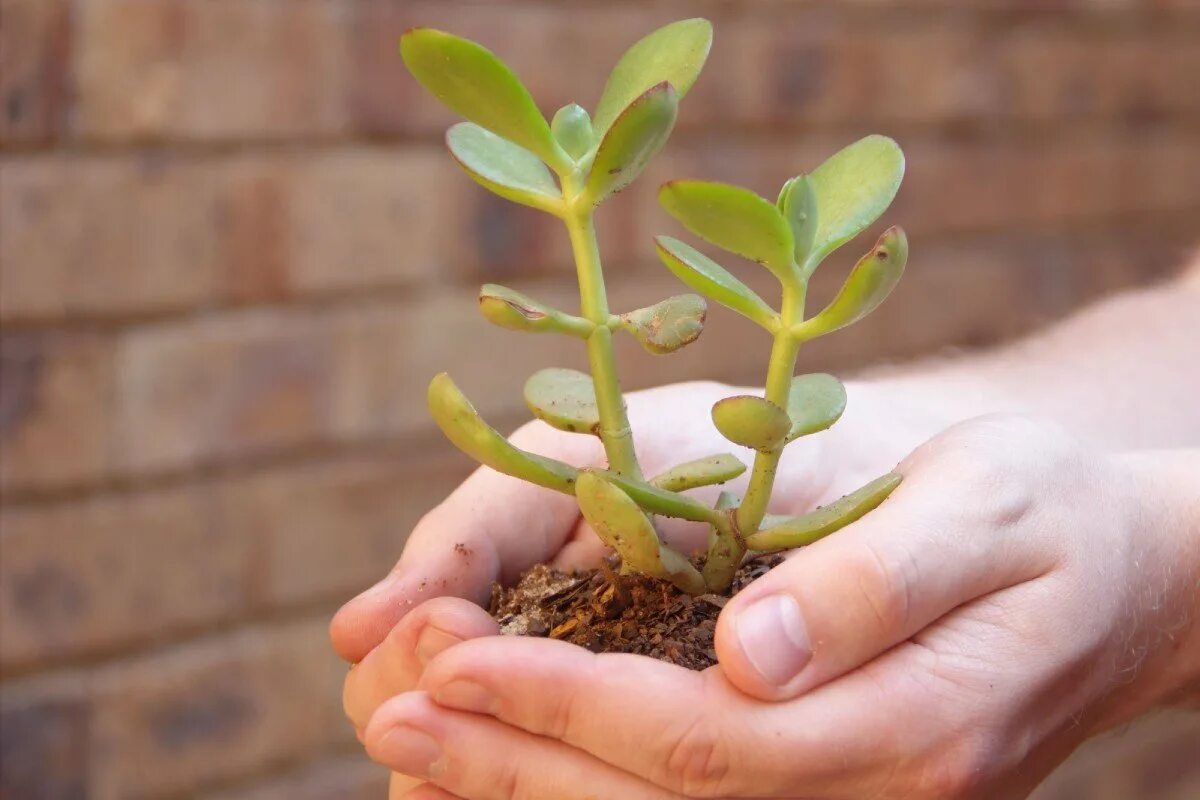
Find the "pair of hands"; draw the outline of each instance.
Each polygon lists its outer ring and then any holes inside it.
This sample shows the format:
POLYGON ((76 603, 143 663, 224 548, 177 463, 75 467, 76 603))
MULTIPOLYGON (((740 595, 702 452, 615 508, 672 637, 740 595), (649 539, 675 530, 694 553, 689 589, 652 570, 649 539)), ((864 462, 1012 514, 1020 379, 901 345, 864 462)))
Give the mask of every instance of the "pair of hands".
MULTIPOLYGON (((1140 462, 1091 452, 1055 425, 1020 417, 987 417, 954 426, 919 446, 899 463, 906 480, 882 507, 830 538, 800 551, 727 603, 718 623, 716 647, 721 665, 700 674, 637 656, 597 655, 558 641, 495 636, 496 624, 480 607, 495 579, 508 581, 539 560, 567 567, 592 565, 605 552, 568 499, 487 470, 478 471, 416 527, 393 574, 339 611, 332 628, 335 647, 356 666, 345 680, 345 708, 372 758, 394 770, 392 798, 447 800, 724 797, 1021 798, 1086 737, 1143 711, 1178 682, 1177 647, 1194 600, 1196 579, 1170 515, 1140 462)), ((886 471, 926 434, 928 419, 872 387, 851 385, 848 416, 834 429, 790 450, 779 475, 780 513, 800 513, 886 471)), ((627 397, 647 473, 728 447, 713 429, 680 429, 676 420, 707 420, 705 410, 731 389, 708 383, 671 386, 627 397)), ((536 424, 517 432, 521 446, 579 464, 601 463, 599 443, 536 424)), ((684 548, 703 539, 701 527, 672 521, 663 533, 684 548)))

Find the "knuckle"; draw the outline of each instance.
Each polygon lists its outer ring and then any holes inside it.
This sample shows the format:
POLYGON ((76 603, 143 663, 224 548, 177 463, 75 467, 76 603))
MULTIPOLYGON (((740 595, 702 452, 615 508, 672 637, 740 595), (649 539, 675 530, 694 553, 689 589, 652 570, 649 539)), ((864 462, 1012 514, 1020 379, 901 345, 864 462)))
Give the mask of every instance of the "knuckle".
POLYGON ((981 736, 966 737, 959 744, 940 752, 926 764, 914 796, 921 798, 937 798, 947 800, 970 800, 985 796, 996 772, 997 751, 995 745, 981 736))
POLYGON ((721 795, 732 770, 732 749, 727 735, 722 728, 703 716, 697 716, 687 724, 670 749, 663 767, 666 773, 664 781, 680 794, 691 797, 708 797, 721 795))

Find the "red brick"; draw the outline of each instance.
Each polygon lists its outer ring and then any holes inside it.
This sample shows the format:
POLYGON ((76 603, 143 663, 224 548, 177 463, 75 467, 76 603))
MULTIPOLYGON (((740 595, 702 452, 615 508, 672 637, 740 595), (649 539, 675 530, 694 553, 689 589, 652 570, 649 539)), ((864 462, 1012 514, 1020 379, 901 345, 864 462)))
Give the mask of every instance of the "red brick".
POLYGON ((210 488, 199 486, 97 497, 48 506, 4 508, 0 541, 5 556, 0 562, 0 634, 3 666, 26 666, 104 652, 191 627, 230 618, 248 608, 249 569, 257 541, 222 513, 210 488))
POLYGON ((66 0, 0 0, 0 15, 3 19, 0 34, 0 142, 38 141, 58 136, 61 132, 66 114, 69 88, 68 76, 71 48, 69 4, 66 0))
POLYGON ((219 139, 334 134, 345 129, 344 81, 347 56, 343 4, 329 0, 175 0, 99 0, 81 4, 78 25, 78 113, 73 127, 80 136, 110 139, 149 138, 219 139))
POLYGON ((204 800, 379 800, 387 796, 388 774, 385 769, 369 761, 364 755, 333 758, 307 765, 281 776, 258 783, 251 787, 204 796, 204 800))
POLYGON ((104 337, 50 333, 6 333, 0 340, 0 486, 6 493, 91 482, 109 473, 113 464, 115 443, 111 423, 114 397, 112 341, 104 337))
POLYGON ((313 619, 245 630, 176 647, 169 652, 110 665, 89 680, 93 706, 92 780, 88 796, 100 800, 192 794, 212 785, 246 777, 270 763, 305 760, 329 746, 353 741, 341 712, 340 687, 346 668, 329 649, 325 616, 313 619))
POLYGON ((65 800, 87 796, 90 761, 90 710, 81 681, 69 679, 62 680, 37 681, 15 687, 8 683, 0 697, 0 762, 5 766, 0 772, 0 796, 41 800, 65 800))

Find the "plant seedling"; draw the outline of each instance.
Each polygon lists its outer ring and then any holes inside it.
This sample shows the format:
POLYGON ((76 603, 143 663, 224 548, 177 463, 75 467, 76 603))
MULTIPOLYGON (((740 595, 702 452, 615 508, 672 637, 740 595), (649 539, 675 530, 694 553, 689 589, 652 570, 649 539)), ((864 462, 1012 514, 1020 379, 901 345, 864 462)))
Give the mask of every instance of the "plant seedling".
POLYGON ((548 122, 514 72, 483 46, 441 31, 416 27, 402 36, 401 54, 412 75, 441 101, 468 121, 451 126, 445 139, 452 156, 473 180, 500 196, 560 218, 567 229, 574 256, 580 296, 580 313, 569 314, 504 286, 485 284, 479 294, 480 311, 490 322, 512 330, 572 336, 585 341, 591 375, 559 367, 538 371, 525 384, 524 399, 534 415, 557 429, 600 438, 607 457, 606 469, 584 469, 518 449, 483 420, 447 374, 438 374, 429 385, 428 404, 435 422, 456 447, 493 469, 576 497, 583 516, 621 558, 622 570, 664 580, 691 594, 726 591, 747 550, 768 551, 804 545, 840 528, 882 502, 900 478, 890 474, 832 504, 799 518, 778 518, 765 514, 776 469, 785 444, 833 425, 845 407, 845 390, 834 377, 821 374, 792 377, 800 344, 858 320, 885 299, 903 270, 908 249, 902 232, 891 228, 855 267, 841 292, 825 310, 805 320, 803 310, 808 278, 825 256, 873 223, 892 200, 904 169, 901 153, 892 140, 871 136, 841 152, 810 174, 789 180, 775 205, 738 186, 681 180, 662 187, 662 204, 690 230, 719 247, 762 264, 781 282, 783 303, 778 311, 712 260, 678 240, 659 236, 657 249, 665 264, 689 286, 755 321, 774 336, 764 397, 744 396, 724 399, 713 408, 713 420, 726 439, 757 451, 749 488, 743 501, 725 492, 713 508, 684 493, 689 489, 723 483, 743 474, 747 466, 728 453, 683 463, 647 479, 638 463, 614 362, 612 336, 627 331, 651 354, 672 353, 698 338, 705 324, 706 301, 690 293, 617 315, 609 309, 593 217, 596 207, 636 179, 665 143, 674 126, 679 102, 696 81, 710 49, 712 30, 707 20, 691 19, 668 24, 636 43, 617 61, 592 115, 576 103, 562 107, 548 122), (655 527, 656 515, 693 520, 711 525, 710 548, 702 569, 662 541, 655 527))

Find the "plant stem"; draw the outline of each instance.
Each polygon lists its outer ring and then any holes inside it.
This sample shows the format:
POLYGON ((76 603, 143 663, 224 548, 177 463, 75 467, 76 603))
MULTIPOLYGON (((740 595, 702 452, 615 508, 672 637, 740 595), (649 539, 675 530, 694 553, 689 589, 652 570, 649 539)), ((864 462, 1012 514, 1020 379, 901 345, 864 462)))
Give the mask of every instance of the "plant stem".
MULTIPOLYGON (((786 410, 797 357, 801 341, 790 332, 793 322, 803 317, 805 287, 802 282, 784 284, 781 314, 782 325, 775 335, 769 360, 765 391, 765 399, 786 410)), ((736 513, 737 528, 744 538, 756 533, 763 519, 772 491, 777 468, 785 446, 781 445, 771 450, 757 453, 746 494, 736 513)))
POLYGON ((568 207, 563 217, 569 233, 577 270, 582 315, 596 326, 587 339, 587 350, 600 420, 600 436, 612 471, 626 477, 641 479, 642 475, 634 450, 632 436, 618 379, 608 323, 610 317, 600 258, 591 208, 568 207))

